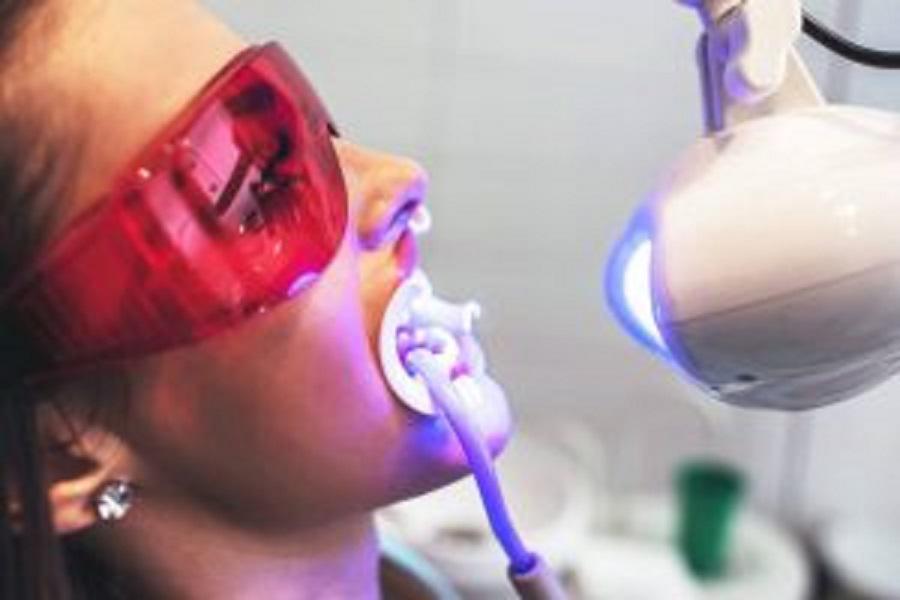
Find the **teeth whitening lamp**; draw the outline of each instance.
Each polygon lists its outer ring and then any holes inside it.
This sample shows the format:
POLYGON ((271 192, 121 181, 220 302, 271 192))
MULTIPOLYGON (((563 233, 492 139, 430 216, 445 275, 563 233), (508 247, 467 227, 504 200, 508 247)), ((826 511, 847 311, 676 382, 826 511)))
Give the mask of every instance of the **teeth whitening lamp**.
POLYGON ((800 410, 836 402, 861 393, 900 371, 900 115, 859 107, 826 105, 793 46, 802 29, 832 50, 852 60, 877 67, 898 68, 898 54, 866 49, 828 30, 802 11, 798 0, 695 0, 686 2, 698 10, 706 29, 698 48, 707 133, 684 153, 640 206, 609 260, 606 279, 607 300, 620 323, 636 340, 719 399, 740 406, 800 410))
MULTIPOLYGON (((620 322, 639 342, 725 401, 750 406, 801 409, 840 400, 872 386, 900 370, 900 219, 890 219, 893 198, 900 194, 900 117, 872 110, 826 106, 793 47, 801 27, 826 46, 847 57, 875 66, 900 67, 898 55, 868 50, 833 34, 809 17, 803 21, 799 0, 692 0, 685 3, 698 8, 707 30, 698 49, 708 135, 692 146, 640 208, 610 258, 606 281, 609 303, 620 322)), ((436 298, 423 272, 399 287, 386 310, 381 332, 380 355, 386 379, 399 398, 422 416, 447 419, 468 459, 495 536, 510 560, 510 578, 520 597, 535 600, 563 600, 566 592, 541 558, 526 547, 510 518, 487 446, 472 415, 483 391, 459 342, 470 335, 480 309, 474 304, 457 305, 436 298)))

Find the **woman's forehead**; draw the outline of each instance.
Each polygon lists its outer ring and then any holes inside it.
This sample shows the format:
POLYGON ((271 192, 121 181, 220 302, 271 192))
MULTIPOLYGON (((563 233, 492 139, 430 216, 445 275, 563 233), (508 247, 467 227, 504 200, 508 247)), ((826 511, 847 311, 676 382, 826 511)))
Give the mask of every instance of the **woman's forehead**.
MULTIPOLYGON (((29 75, 31 94, 54 93, 64 105, 55 108, 68 119, 67 128, 82 129, 83 143, 76 180, 72 182, 71 194, 59 208, 67 217, 77 214, 98 200, 121 168, 131 160, 155 134, 180 112, 201 87, 234 55, 247 44, 213 15, 191 0, 89 0, 85 2, 66 3, 64 13, 55 19, 56 31, 48 34, 48 45, 40 63, 29 75)), ((59 226, 69 219, 62 218, 59 226)))

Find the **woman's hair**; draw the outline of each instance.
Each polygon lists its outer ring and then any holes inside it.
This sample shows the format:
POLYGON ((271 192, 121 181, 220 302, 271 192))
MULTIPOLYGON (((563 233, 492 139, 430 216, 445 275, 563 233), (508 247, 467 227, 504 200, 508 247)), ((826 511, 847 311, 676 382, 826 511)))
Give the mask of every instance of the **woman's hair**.
MULTIPOLYGON (((28 265, 45 239, 75 170, 63 154, 72 156, 73 135, 60 124, 65 122, 60 96, 46 92, 43 99, 19 86, 24 58, 40 52, 52 22, 41 18, 53 0, 0 0, 0 299, 16 275, 28 265)), ((48 397, 3 368, 12 362, 21 340, 4 332, 10 330, 0 307, 0 600, 71 600, 77 597, 94 600, 109 597, 110 593, 93 584, 106 580, 98 566, 90 562, 89 554, 79 550, 77 542, 68 541, 66 551, 53 529, 47 492, 48 483, 43 467, 45 450, 37 432, 37 404, 48 397), (75 588, 69 580, 68 573, 78 574, 75 588)))
MULTIPOLYGON (((0 402, 0 598, 29 600, 54 600, 67 598, 59 549, 51 524, 36 423, 36 406, 23 383, 8 375, 3 378, 0 402)), ((24 120, 15 117, 17 111, 13 67, 16 53, 26 42, 23 31, 27 21, 42 0, 0 0, 0 134, 0 279, 0 289, 6 290, 14 276, 34 253, 44 218, 41 214, 50 186, 44 184, 38 172, 51 168, 50 164, 38 167, 38 162, 47 162, 38 155, 47 151, 33 136, 39 129, 29 128, 24 120)), ((0 361, 7 362, 16 351, 16 339, 0 333, 0 361)))

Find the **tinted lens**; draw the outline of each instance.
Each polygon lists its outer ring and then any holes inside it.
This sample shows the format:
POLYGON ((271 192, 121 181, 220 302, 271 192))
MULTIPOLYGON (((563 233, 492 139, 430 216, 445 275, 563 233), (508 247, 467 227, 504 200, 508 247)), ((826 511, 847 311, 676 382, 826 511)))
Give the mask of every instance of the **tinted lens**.
POLYGON ((270 48, 265 55, 237 74, 222 90, 218 100, 206 109, 171 149, 169 174, 150 183, 161 193, 145 193, 152 208, 156 197, 164 200, 157 212, 172 210, 171 195, 181 197, 182 218, 158 219, 169 226, 166 239, 192 260, 190 266, 215 295, 214 308, 243 315, 286 299, 313 283, 332 259, 345 231, 347 204, 342 176, 332 147, 328 116, 303 76, 277 48, 270 48))
POLYGON ((46 361, 57 368, 145 354, 206 337, 288 299, 317 280, 337 252, 347 223, 347 200, 342 176, 332 144, 330 119, 306 79, 277 45, 251 51, 236 61, 205 89, 200 98, 135 162, 115 188, 109 200, 76 222, 50 251, 16 294, 12 313, 33 335, 46 361))

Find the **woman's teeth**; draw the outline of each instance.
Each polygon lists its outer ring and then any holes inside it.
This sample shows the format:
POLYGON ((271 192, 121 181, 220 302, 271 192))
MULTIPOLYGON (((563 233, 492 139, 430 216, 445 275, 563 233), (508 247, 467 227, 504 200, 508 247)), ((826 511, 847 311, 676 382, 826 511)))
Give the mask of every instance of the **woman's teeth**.
POLYGON ((398 347, 401 362, 405 365, 408 353, 416 349, 426 349, 436 356, 453 378, 461 374, 479 373, 483 371, 484 360, 473 334, 475 321, 481 316, 481 307, 476 303, 454 304, 431 295, 424 294, 410 301, 408 323, 398 334, 398 347), (467 350, 473 351, 472 361, 467 350))
POLYGON ((413 350, 425 349, 433 355, 447 372, 452 374, 466 366, 459 361, 462 359, 460 346, 455 338, 448 330, 435 326, 411 329, 405 328, 398 332, 397 343, 397 350, 402 364, 406 366, 409 373, 413 375, 412 371, 409 367, 407 357, 413 350))

